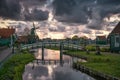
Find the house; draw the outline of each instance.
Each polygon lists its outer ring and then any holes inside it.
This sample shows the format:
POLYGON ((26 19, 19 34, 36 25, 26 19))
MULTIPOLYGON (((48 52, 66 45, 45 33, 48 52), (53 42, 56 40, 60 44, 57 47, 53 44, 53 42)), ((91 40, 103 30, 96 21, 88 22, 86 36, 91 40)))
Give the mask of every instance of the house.
POLYGON ((18 36, 17 42, 20 43, 25 43, 23 44, 28 43, 28 36, 18 36))
POLYGON ((99 45, 106 45, 107 43, 107 41, 106 36, 97 36, 96 39, 96 44, 99 45))
POLYGON ((108 38, 109 36, 110 48, 111 52, 119 52, 120 50, 120 21, 117 25, 112 31, 109 35, 108 38))
POLYGON ((18 36, 17 41, 15 42, 22 44, 29 44, 34 43, 39 40, 38 36, 34 35, 36 36, 32 35, 26 35, 28 36, 24 35, 22 36, 18 36))
POLYGON ((9 29, 11 28, 1 28, 0 31, 0 46, 9 45, 11 44, 12 46, 14 39, 15 29, 13 28, 9 29))

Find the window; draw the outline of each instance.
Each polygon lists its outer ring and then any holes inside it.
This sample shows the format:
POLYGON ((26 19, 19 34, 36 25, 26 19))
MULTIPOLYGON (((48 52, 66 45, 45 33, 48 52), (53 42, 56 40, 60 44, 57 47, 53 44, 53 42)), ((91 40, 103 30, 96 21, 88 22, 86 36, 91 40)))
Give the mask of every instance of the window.
POLYGON ((116 37, 116 43, 119 43, 120 42, 120 38, 118 37, 116 37))
POLYGON ((115 47, 119 47, 120 45, 120 36, 118 35, 116 36, 115 37, 115 47))

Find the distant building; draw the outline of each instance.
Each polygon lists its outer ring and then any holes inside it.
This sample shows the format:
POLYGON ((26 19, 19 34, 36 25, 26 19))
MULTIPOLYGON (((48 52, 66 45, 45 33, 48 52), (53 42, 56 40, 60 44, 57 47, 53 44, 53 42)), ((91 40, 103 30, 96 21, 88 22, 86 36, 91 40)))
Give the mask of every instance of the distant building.
POLYGON ((106 45, 107 43, 107 41, 106 36, 97 36, 96 39, 96 44, 99 45, 106 45))
POLYGON ((24 44, 28 43, 28 37, 26 36, 18 36, 17 42, 20 43, 24 43, 24 44))
POLYGON ((13 42, 15 37, 14 35, 15 33, 15 29, 11 28, 1 28, 0 31, 0 45, 3 45, 1 46, 6 45, 10 45, 11 43, 11 46, 13 42))
POLYGON ((34 43, 39 40, 38 36, 35 34, 35 30, 36 30, 34 23, 33 24, 33 28, 30 30, 27 28, 24 29, 24 34, 20 36, 18 36, 17 42, 21 44, 29 44, 34 43))
POLYGON ((117 25, 112 31, 109 35, 108 37, 110 44, 110 48, 111 52, 119 52, 120 50, 120 21, 117 25))

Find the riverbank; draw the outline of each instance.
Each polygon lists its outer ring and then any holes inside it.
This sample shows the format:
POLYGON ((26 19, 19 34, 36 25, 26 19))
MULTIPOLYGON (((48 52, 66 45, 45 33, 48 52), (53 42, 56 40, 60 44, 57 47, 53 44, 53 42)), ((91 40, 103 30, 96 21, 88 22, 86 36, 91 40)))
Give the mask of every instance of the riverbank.
POLYGON ((0 69, 0 80, 22 80, 22 73, 24 72, 24 68, 26 64, 34 60, 34 55, 30 54, 29 53, 28 51, 24 51, 21 53, 12 55, 12 57, 11 57, 4 63, 0 69))
POLYGON ((90 54, 85 53, 87 52, 79 51, 75 51, 69 50, 69 52, 68 50, 66 54, 65 52, 65 54, 78 57, 81 58, 83 58, 87 60, 87 62, 86 63, 78 62, 76 63, 79 65, 81 65, 93 70, 97 71, 101 73, 111 75, 111 76, 120 78, 120 55, 118 54, 104 53, 103 51, 101 55, 96 55, 95 52, 90 52, 90 54))

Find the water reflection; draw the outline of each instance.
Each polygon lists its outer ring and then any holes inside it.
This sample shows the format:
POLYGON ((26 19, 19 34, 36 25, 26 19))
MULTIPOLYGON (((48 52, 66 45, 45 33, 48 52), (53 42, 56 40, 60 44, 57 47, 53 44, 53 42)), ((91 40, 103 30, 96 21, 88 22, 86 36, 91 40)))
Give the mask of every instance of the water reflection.
MULTIPOLYGON (((65 55, 64 54, 63 59, 65 62, 62 67, 61 65, 60 67, 59 63, 55 64, 49 64, 51 65, 47 64, 44 65, 40 63, 39 64, 35 63, 32 63, 32 62, 26 65, 25 67, 25 71, 23 75, 23 80, 96 80, 91 77, 85 74, 80 72, 80 71, 73 70, 71 66, 72 65, 72 61, 74 60, 78 60, 77 59, 76 57, 75 59, 65 55), (32 68, 34 64, 34 69, 32 69, 32 68)), ((45 52, 45 59, 50 59, 48 58, 53 59, 55 60, 56 58, 58 61, 59 57, 59 51, 50 50, 46 49, 45 52)), ((37 51, 35 54, 36 58, 41 58, 41 52, 39 49, 37 54, 37 51)))
MULTIPOLYGON (((54 50, 46 49, 44 51, 44 59, 46 60, 50 60, 48 59, 53 60, 60 60, 60 52, 58 50, 54 50)), ((41 51, 42 53, 41 49, 38 49, 35 53, 36 60, 37 59, 42 59, 42 55, 41 51)))

